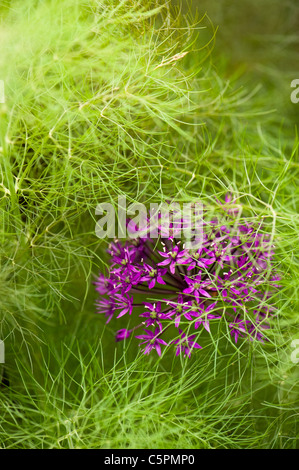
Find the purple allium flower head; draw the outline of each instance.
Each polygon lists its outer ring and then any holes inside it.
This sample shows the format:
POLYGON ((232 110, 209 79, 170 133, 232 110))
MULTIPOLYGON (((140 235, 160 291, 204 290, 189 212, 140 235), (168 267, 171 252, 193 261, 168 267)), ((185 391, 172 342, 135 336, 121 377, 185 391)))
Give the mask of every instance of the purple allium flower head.
MULTIPOLYGON (((262 342, 267 341, 266 332, 270 327, 270 322, 276 311, 271 302, 272 295, 280 288, 281 275, 273 267, 274 246, 270 236, 264 233, 261 223, 248 222, 242 215, 244 207, 234 201, 232 195, 227 195, 224 203, 219 203, 219 217, 208 218, 208 210, 204 210, 201 232, 193 236, 194 245, 187 244, 182 240, 177 239, 181 228, 188 226, 189 218, 178 215, 176 220, 167 227, 163 218, 159 214, 157 229, 158 239, 154 241, 147 231, 152 228, 149 214, 139 238, 122 241, 116 240, 111 242, 107 251, 110 256, 110 269, 107 275, 100 274, 94 284, 100 298, 96 301, 97 311, 105 316, 108 324, 113 317, 126 319, 130 314, 130 329, 121 329, 115 334, 117 342, 129 337, 136 330, 146 327, 141 334, 137 335, 144 354, 149 354, 154 348, 161 356, 161 345, 169 347, 175 346, 176 355, 183 354, 189 358, 192 350, 201 348, 196 339, 200 334, 213 335, 223 326, 223 332, 228 331, 235 342, 243 339, 262 342), (220 322, 219 328, 214 328, 214 324, 220 322)), ((132 221, 131 228, 137 229, 132 221)), ((130 227, 130 219, 126 225, 130 227)))

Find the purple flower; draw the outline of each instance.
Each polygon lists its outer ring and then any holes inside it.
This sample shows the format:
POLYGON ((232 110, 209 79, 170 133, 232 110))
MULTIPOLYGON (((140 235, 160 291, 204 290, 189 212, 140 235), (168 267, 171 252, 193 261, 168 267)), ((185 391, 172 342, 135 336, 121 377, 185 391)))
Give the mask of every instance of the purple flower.
POLYGON ((136 336, 136 338, 144 340, 139 344, 142 345, 146 345, 143 351, 145 355, 146 354, 149 354, 152 349, 156 349, 157 352, 160 357, 161 355, 161 344, 166 345, 168 344, 162 339, 158 337, 160 335, 162 331, 162 327, 159 325, 153 332, 149 330, 146 329, 142 330, 146 332, 147 333, 142 335, 136 336))
POLYGON ((130 247, 130 248, 126 246, 126 247, 123 248, 119 254, 114 254, 113 259, 112 257, 112 262, 111 266, 118 265, 123 266, 121 267, 126 268, 128 266, 132 265, 135 259, 136 251, 134 248, 130 247))
POLYGON ((155 267, 153 267, 145 263, 144 262, 144 267, 145 273, 141 278, 142 283, 143 282, 148 282, 148 286, 150 290, 151 289, 155 286, 156 282, 160 284, 165 285, 166 284, 162 277, 162 276, 166 274, 167 270, 168 269, 163 269, 155 267))
POLYGON ((192 335, 188 337, 186 335, 180 328, 179 330, 180 334, 180 338, 176 340, 172 341, 172 344, 177 344, 176 352, 176 356, 178 356, 183 351, 184 355, 190 357, 191 355, 192 349, 200 349, 202 348, 199 344, 195 342, 196 334, 192 335))
POLYGON ((255 324, 249 320, 242 319, 240 315, 237 315, 234 321, 228 325, 231 330, 230 333, 234 338, 236 343, 237 343, 239 337, 247 337, 250 341, 257 340, 264 343, 263 339, 264 337, 260 330, 261 329, 267 329, 270 327, 265 323, 257 321, 255 324))
POLYGON ((148 311, 141 313, 140 316, 146 318, 146 326, 150 326, 156 324, 156 323, 161 324, 160 321, 164 319, 168 319, 169 318, 169 314, 162 312, 161 311, 161 302, 159 302, 152 304, 147 302, 143 302, 148 311))
POLYGON ((129 312, 130 316, 131 315, 133 307, 133 297, 128 297, 127 295, 115 294, 114 298, 115 304, 115 309, 121 309, 121 310, 117 317, 118 318, 122 317, 124 315, 129 312))
POLYGON ((182 250, 180 251, 178 246, 176 244, 171 250, 167 252, 163 252, 159 251, 158 252, 163 258, 167 258, 165 260, 157 264, 159 266, 164 266, 169 265, 170 270, 171 274, 174 274, 176 265, 179 264, 185 259, 186 255, 186 250, 182 250))
POLYGON ((110 322, 114 314, 115 310, 115 303, 113 298, 110 298, 106 299, 104 298, 96 301, 96 306, 98 313, 103 314, 108 318, 108 319, 106 323, 110 322))
POLYGON ((131 331, 126 329, 120 329, 122 330, 118 330, 115 337, 116 342, 117 342, 121 341, 130 337, 131 331))
POLYGON ((239 315, 237 315, 233 322, 229 324, 229 328, 231 329, 230 334, 234 337, 235 341, 236 344, 240 335, 241 337, 249 333, 251 323, 249 320, 245 320, 239 315))
MULTIPOLYGON (((240 338, 262 342, 266 340, 265 331, 270 328, 270 321, 276 312, 275 308, 271 305, 271 299, 276 289, 280 288, 281 274, 273 268, 274 247, 270 236, 263 233, 261 223, 248 222, 243 218, 240 224, 235 216, 241 213, 242 206, 236 204, 231 195, 227 195, 224 204, 220 203, 221 215, 208 218, 208 209, 204 210, 203 224, 200 232, 191 236, 191 248, 177 240, 181 227, 190 227, 190 214, 186 217, 182 217, 179 211, 175 211, 176 220, 166 226, 167 219, 159 213, 157 219, 157 232, 160 238, 154 241, 150 236, 151 218, 147 217, 144 223, 144 232, 140 237, 123 241, 115 240, 109 244, 110 268, 107 276, 100 274, 94 284, 100 297, 96 302, 97 312, 107 317, 107 324, 114 317, 119 318, 129 314, 132 322, 138 323, 130 329, 119 330, 116 335, 116 342, 129 337, 132 332, 145 326, 155 328, 154 332, 145 328, 144 334, 135 337, 142 339, 143 350, 146 355, 154 348, 161 356, 161 345, 167 345, 163 335, 176 334, 177 328, 187 327, 185 332, 180 329, 180 338, 169 342, 176 346, 176 355, 182 353, 189 358, 192 349, 201 349, 195 341, 195 334, 189 334, 190 329, 196 330, 203 326, 202 334, 210 333, 210 321, 219 323, 219 328, 229 328, 231 337, 237 343, 240 338)), ((128 219, 127 226, 136 229, 135 222, 128 219)))
POLYGON ((223 209, 223 210, 227 212, 227 214, 235 217, 241 212, 242 208, 239 204, 239 206, 236 206, 236 201, 232 199, 232 195, 229 193, 228 192, 225 196, 225 204, 223 204, 218 201, 217 201, 219 204, 223 209))
POLYGON ((137 271, 134 267, 131 266, 124 269, 118 268, 111 271, 114 277, 113 285, 115 292, 121 291, 124 294, 130 291, 134 286, 139 284, 141 280, 141 273, 137 271))
POLYGON ((196 267, 206 269, 211 263, 209 259, 208 261, 205 257, 206 251, 205 251, 203 246, 196 251, 196 252, 191 254, 191 256, 186 259, 182 264, 187 265, 188 265, 187 270, 188 271, 192 269, 195 269, 196 267))
POLYGON ((231 244, 225 245, 227 246, 218 245, 214 242, 211 244, 212 250, 210 249, 211 250, 206 249, 206 254, 209 258, 208 259, 208 264, 212 264, 217 263, 222 269, 224 266, 224 262, 230 263, 234 261, 234 257, 231 253, 231 244))
POLYGON ((175 301, 168 301, 167 303, 170 307, 168 314, 169 318, 170 317, 175 314, 174 323, 175 327, 178 327, 180 323, 181 318, 182 314, 187 320, 191 320, 193 318, 190 314, 190 306, 192 302, 186 300, 184 296, 180 294, 177 300, 175 301))
POLYGON ((279 282, 281 280, 281 276, 279 275, 275 275, 271 277, 271 284, 272 286, 277 288, 281 287, 281 285, 276 283, 279 282))
POLYGON ((183 293, 188 294, 194 296, 197 302, 200 302, 200 298, 204 297, 208 298, 212 297, 211 296, 204 287, 206 287, 207 283, 201 281, 201 271, 200 273, 192 278, 185 276, 185 280, 188 285, 188 287, 183 290, 183 293))
POLYGON ((96 286, 96 290, 99 294, 104 295, 102 294, 107 294, 111 288, 113 288, 111 281, 111 279, 107 278, 102 274, 99 274, 99 276, 95 282, 94 283, 96 286))
POLYGON ((210 331, 209 320, 214 319, 219 319, 222 317, 220 316, 214 315, 210 313, 209 312, 214 309, 217 303, 215 302, 207 306, 204 303, 200 304, 195 304, 194 301, 190 313, 194 315, 197 319, 194 325, 195 330, 196 329, 202 324, 205 329, 210 333, 210 331))

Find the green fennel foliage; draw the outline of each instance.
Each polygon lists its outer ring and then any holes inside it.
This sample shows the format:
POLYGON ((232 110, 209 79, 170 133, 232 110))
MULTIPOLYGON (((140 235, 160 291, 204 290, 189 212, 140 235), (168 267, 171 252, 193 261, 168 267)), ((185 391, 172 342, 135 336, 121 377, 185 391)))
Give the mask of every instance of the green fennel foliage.
MULTIPOLYGON (((254 57, 248 71, 234 67, 217 42, 217 33, 208 15, 184 14, 164 2, 123 0, 31 0, 27 2, 4 2, 0 13, 1 33, 0 79, 4 81, 6 102, 0 105, 0 262, 0 337, 6 344, 6 360, 0 392, 0 446, 4 448, 219 448, 298 447, 298 366, 291 361, 291 341, 297 337, 298 311, 298 140, 295 115, 284 80, 293 72, 265 62, 263 57, 254 57), (95 237, 95 207, 101 201, 116 203, 118 195, 125 194, 129 202, 151 203, 175 197, 178 202, 202 201, 213 213, 216 199, 222 199, 231 190, 243 203, 246 220, 263 221, 263 230, 271 235, 276 246, 276 267, 283 272, 282 286, 274 300, 277 311, 266 344, 227 344, 225 331, 213 331, 213 344, 205 332, 201 337, 202 349, 189 362, 164 354, 161 359, 141 357, 132 344, 114 344, 114 327, 95 314, 93 281, 96 274, 105 269, 107 241, 95 237)), ((294 36, 269 37, 276 64, 294 61, 294 36)), ((292 2, 292 20, 299 17, 298 8, 292 2)), ((280 12, 277 1, 273 10, 280 12)))

